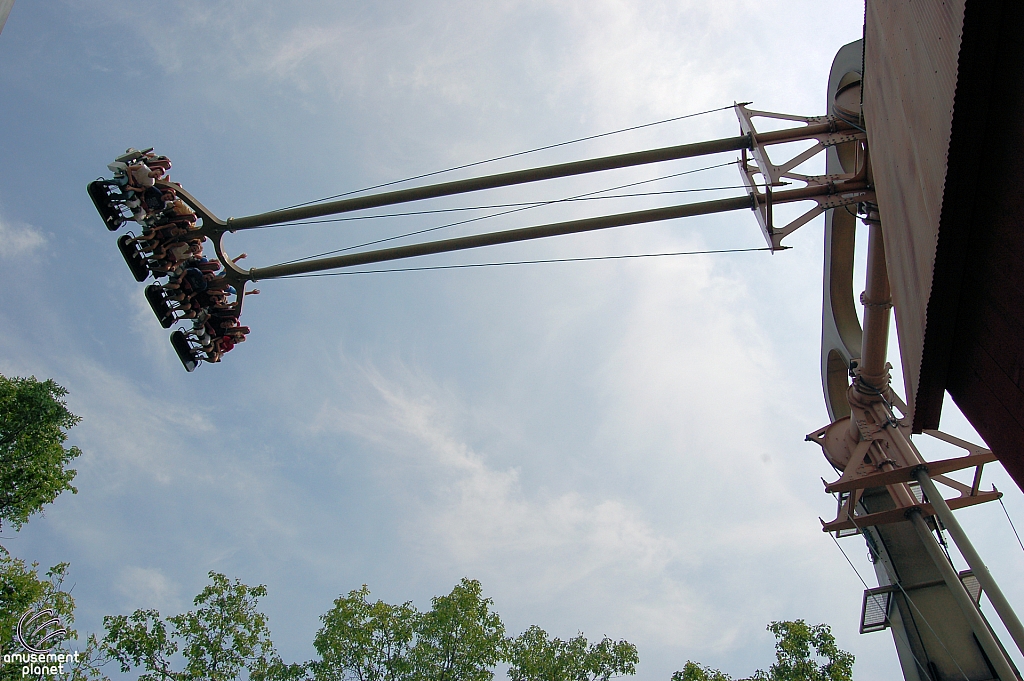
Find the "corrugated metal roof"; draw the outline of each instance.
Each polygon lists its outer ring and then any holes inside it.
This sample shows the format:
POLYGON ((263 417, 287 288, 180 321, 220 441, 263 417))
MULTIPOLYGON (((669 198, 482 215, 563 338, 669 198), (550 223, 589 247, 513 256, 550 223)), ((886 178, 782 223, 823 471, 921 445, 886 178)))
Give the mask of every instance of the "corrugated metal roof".
POLYGON ((966 0, 876 0, 867 2, 865 40, 864 106, 877 196, 884 229, 888 269, 895 307, 908 402, 912 410, 917 392, 926 327, 926 313, 932 280, 957 79, 957 63, 966 0))

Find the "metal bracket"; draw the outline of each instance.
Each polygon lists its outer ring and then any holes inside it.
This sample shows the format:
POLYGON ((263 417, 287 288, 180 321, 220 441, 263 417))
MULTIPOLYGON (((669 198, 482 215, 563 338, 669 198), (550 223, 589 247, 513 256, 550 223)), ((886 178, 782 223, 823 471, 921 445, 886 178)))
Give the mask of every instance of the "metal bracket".
POLYGON ((795 168, 822 152, 829 146, 866 139, 866 134, 860 131, 846 129, 842 121, 833 116, 807 117, 748 109, 743 103, 734 106, 742 132, 751 138, 750 156, 745 149, 738 163, 742 179, 756 206, 755 213, 767 243, 772 252, 782 248, 781 240, 828 209, 875 201, 874 192, 869 189, 859 188, 854 191, 843 191, 842 185, 861 174, 837 174, 810 176, 794 172, 795 168), (787 180, 801 182, 806 186, 829 187, 829 193, 813 198, 815 206, 781 228, 774 228, 772 212, 772 188, 788 184, 787 180), (801 122, 808 128, 806 134, 797 133, 783 138, 757 131, 753 121, 754 117, 801 122), (814 140, 816 144, 778 165, 772 161, 767 150, 769 146, 803 140, 814 140), (763 185, 764 192, 758 190, 763 185))
MULTIPOLYGON (((926 431, 928 435, 966 450, 968 455, 914 465, 910 461, 893 462, 897 466, 889 470, 882 470, 866 461, 865 456, 875 442, 895 444, 901 439, 917 451, 901 428, 887 428, 874 433, 872 439, 863 439, 854 449, 839 481, 824 484, 826 493, 840 494, 841 502, 836 519, 830 522, 821 521, 824 531, 846 536, 850 530, 859 530, 865 527, 905 521, 910 510, 919 509, 925 517, 936 514, 928 500, 915 494, 916 504, 906 506, 893 494, 896 509, 857 516, 856 510, 861 496, 867 488, 888 487, 891 495, 895 486, 911 483, 917 469, 923 467, 933 480, 958 492, 958 496, 945 501, 950 509, 956 509, 999 499, 1002 493, 979 491, 983 465, 995 461, 995 457, 990 450, 938 431, 926 431), (945 473, 975 467, 973 483, 969 486, 947 477, 945 473)), ((826 450, 837 445, 834 435, 831 439, 828 431, 837 424, 831 424, 807 436, 826 450)), ((847 417, 837 422, 845 429, 847 417)), ((902 447, 892 447, 890 451, 898 451, 902 447)))

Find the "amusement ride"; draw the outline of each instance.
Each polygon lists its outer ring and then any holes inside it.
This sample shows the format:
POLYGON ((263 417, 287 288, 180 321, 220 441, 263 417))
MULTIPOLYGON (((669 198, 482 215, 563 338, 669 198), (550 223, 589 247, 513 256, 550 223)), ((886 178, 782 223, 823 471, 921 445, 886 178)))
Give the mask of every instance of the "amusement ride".
POLYGON ((837 517, 821 526, 836 539, 857 534, 866 542, 879 585, 865 588, 861 617, 861 633, 891 629, 906 680, 1016 681, 1022 677, 980 608, 984 593, 1015 645, 1024 653, 1024 628, 951 511, 1000 498, 1001 492, 981 489, 983 465, 1002 459, 1013 475, 1017 452, 1002 455, 920 424, 913 408, 893 390, 886 356, 893 305, 903 327, 898 292, 889 285, 900 261, 892 250, 894 229, 887 216, 899 214, 885 203, 893 192, 891 150, 874 145, 865 74, 871 63, 870 35, 838 52, 829 78, 829 112, 822 116, 798 116, 756 110, 741 102, 733 106, 740 127, 737 136, 334 199, 243 217, 221 219, 167 175, 172 162, 152 149, 129 149, 108 166, 113 176, 91 182, 87 189, 106 227, 113 232, 134 224, 116 243, 136 281, 146 283, 145 296, 163 328, 177 327, 170 335, 171 345, 189 373, 203 363, 217 363, 251 332, 242 322, 242 307, 255 282, 422 256, 728 211, 753 211, 770 253, 785 250, 784 238, 825 213, 825 265, 822 360, 823 391, 832 423, 806 436, 820 447, 839 477, 824 488, 837 499, 837 517), (245 269, 225 251, 224 237, 229 233, 465 193, 675 160, 737 152, 735 163, 746 191, 738 196, 352 252, 245 269), (853 289, 854 237, 858 218, 867 230, 867 280, 861 298, 863 325, 857 318, 853 289), (924 433, 963 451, 941 461, 925 461, 910 434, 924 433), (811 204, 801 216, 782 225, 776 224, 773 206, 798 202, 811 204), (958 573, 948 556, 945 535, 951 536, 970 569, 958 573), (824 152, 826 174, 804 175, 797 169, 824 152), (792 142, 810 144, 789 159, 774 160, 792 142), (974 469, 972 483, 959 482, 946 474, 974 469), (784 127, 765 132, 764 120, 784 127), (945 499, 939 486, 956 494, 945 499))

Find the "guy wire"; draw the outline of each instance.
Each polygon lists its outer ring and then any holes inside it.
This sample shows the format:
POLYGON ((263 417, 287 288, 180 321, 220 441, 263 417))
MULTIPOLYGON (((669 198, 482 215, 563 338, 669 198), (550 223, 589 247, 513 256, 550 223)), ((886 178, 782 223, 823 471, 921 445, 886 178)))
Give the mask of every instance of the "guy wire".
MULTIPOLYGON (((371 186, 290 206, 279 210, 284 210, 309 205, 398 184, 484 164, 568 145, 571 144, 676 121, 734 108, 734 104, 712 109, 625 128, 566 141, 470 163, 371 186)), ((744 105, 751 102, 743 102, 744 105)))
POLYGON ((374 245, 407 237, 435 231, 446 228, 506 215, 541 206, 579 199, 599 194, 657 181, 727 166, 734 165, 736 161, 713 165, 617 186, 594 191, 565 198, 542 202, 487 215, 454 222, 375 240, 312 255, 279 264, 290 264, 294 263, 374 245))
MULTIPOLYGON (((1021 538, 1016 529, 1011 519, 1003 502, 1001 497, 999 497, 998 500, 1003 509, 1009 523, 1021 547, 1024 551, 1024 542, 1021 541, 1021 538)), ((994 484, 992 485, 993 491, 998 492, 998 491, 994 484)))
POLYGON ((260 228, 285 227, 304 225, 310 225, 362 220, 423 215, 517 207, 535 207, 562 202, 577 202, 610 199, 627 198, 633 198, 684 193, 691 193, 740 189, 747 189, 747 185, 731 185, 725 186, 711 187, 611 195, 607 196, 588 196, 576 198, 567 198, 544 201, 523 202, 422 210, 397 213, 391 213, 311 220, 266 225, 260 228))
POLYGON ((289 275, 279 278, 286 279, 366 274, 419 271, 473 268, 518 265, 592 261, 677 256, 769 251, 768 247, 725 249, 699 251, 656 253, 604 256, 546 259, 448 265, 428 266, 404 268, 394 268, 378 270, 344 271, 289 275))

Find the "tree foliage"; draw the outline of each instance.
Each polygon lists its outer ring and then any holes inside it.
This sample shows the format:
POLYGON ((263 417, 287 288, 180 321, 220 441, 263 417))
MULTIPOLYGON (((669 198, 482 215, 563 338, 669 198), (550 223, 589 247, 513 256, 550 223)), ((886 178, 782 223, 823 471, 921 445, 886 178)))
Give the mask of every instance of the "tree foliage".
POLYGON ((293 669, 279 660, 274 652, 266 617, 257 609, 258 599, 266 595, 266 586, 249 587, 238 580, 231 581, 221 573, 209 572, 211 583, 193 600, 198 609, 163 619, 156 610, 137 610, 130 615, 109 616, 104 618, 105 635, 102 641, 102 650, 109 659, 117 661, 125 674, 139 667, 145 671, 139 678, 143 681, 231 681, 247 670, 262 678, 287 678, 293 669), (180 650, 185 664, 182 670, 174 672, 172 657, 180 650))
POLYGON ((567 641, 550 637, 535 625, 516 638, 506 638, 504 625, 477 580, 463 579, 446 595, 432 598, 430 611, 420 612, 409 602, 394 606, 379 600, 371 603, 367 585, 337 598, 329 611, 323 615, 313 644, 320 658, 301 664, 285 664, 273 649, 265 616, 257 610, 258 599, 266 594, 265 586, 250 587, 211 571, 211 583, 195 600, 196 610, 164 619, 156 610, 138 610, 131 614, 103 618, 106 631, 101 647, 106 659, 117 663, 123 673, 142 671, 139 681, 230 681, 247 672, 250 681, 492 681, 497 664, 508 662, 511 681, 608 681, 614 676, 634 674, 638 658, 634 645, 606 637, 593 645, 581 634, 567 641))
POLYGON ((147 671, 138 677, 139 681, 164 681, 178 678, 177 672, 172 671, 170 658, 178 651, 178 645, 172 638, 168 631, 167 622, 161 618, 158 611, 140 609, 129 615, 108 616, 103 619, 106 633, 102 643, 104 653, 109 659, 118 663, 122 672, 126 673, 139 666, 147 671))
MULTIPOLYGON (((59 618, 67 633, 62 640, 52 641, 57 644, 52 651, 57 654, 73 652, 68 640, 77 638, 77 633, 72 626, 74 619, 74 601, 70 593, 62 587, 69 567, 68 563, 61 563, 47 570, 44 577, 40 577, 38 563, 27 564, 24 560, 12 556, 0 546, 0 650, 7 652, 20 652, 20 646, 14 641, 18 620, 28 611, 39 612, 49 609, 59 618)), ((76 662, 65 665, 64 673, 54 676, 67 681, 81 681, 105 679, 99 669, 99 645, 95 637, 89 636, 76 662)), ((5 681, 24 678, 20 665, 13 663, 0 665, 0 681, 5 681)))
POLYGON ((237 678, 243 668, 248 668, 257 662, 264 663, 273 652, 266 616, 256 609, 258 599, 266 595, 266 586, 249 587, 236 579, 232 584, 223 574, 209 572, 212 582, 194 600, 194 605, 203 607, 168 619, 183 642, 182 652, 187 661, 185 679, 205 679, 209 681, 226 681, 237 678))
POLYGON ((369 601, 369 589, 365 586, 337 599, 332 609, 321 618, 324 624, 313 643, 321 658, 308 664, 316 681, 490 681, 494 675, 494 667, 501 662, 509 663, 509 677, 514 681, 608 681, 612 676, 634 674, 638 659, 635 647, 624 640, 616 642, 608 638, 591 645, 582 634, 570 640, 551 639, 542 628, 534 626, 516 638, 506 638, 504 626, 490 599, 484 598, 479 581, 464 578, 448 595, 432 598, 430 611, 421 613, 409 602, 399 605, 369 601))
POLYGON ((775 681, 851 681, 855 655, 839 649, 828 625, 822 624, 808 626, 803 619, 794 621, 773 622, 767 627, 776 637, 776 661, 763 678, 775 681))
MULTIPOLYGON (((757 670, 747 681, 852 681, 852 670, 855 659, 854 655, 839 649, 828 625, 822 624, 810 626, 804 620, 771 622, 766 629, 776 636, 776 661, 767 671, 757 670)), ((682 671, 675 672, 672 676, 672 681, 732 681, 731 677, 720 671, 688 660, 682 671)))
POLYGON ((421 613, 409 602, 399 605, 368 601, 369 589, 365 586, 337 599, 332 609, 322 617, 323 625, 313 644, 322 658, 309 664, 317 681, 489 681, 493 676, 492 667, 504 659, 504 627, 497 613, 491 611, 492 601, 483 597, 479 581, 464 579, 448 595, 433 598, 431 611, 421 613))
POLYGON ((0 527, 5 522, 18 529, 34 514, 64 491, 78 492, 71 484, 77 471, 65 467, 82 452, 76 447, 65 448, 66 431, 81 420, 65 408, 64 398, 68 391, 50 379, 41 383, 34 378, 8 378, 0 375, 0 527))
POLYGON ((614 676, 635 674, 635 667, 639 660, 636 647, 624 640, 616 642, 606 636, 598 643, 590 645, 582 634, 566 641, 556 638, 548 638, 548 633, 535 624, 518 637, 510 641, 507 660, 510 664, 508 675, 511 681, 607 681, 614 676))
POLYGON ((490 681, 493 677, 492 667, 503 659, 504 636, 505 630, 498 614, 491 612, 492 600, 483 598, 480 581, 463 578, 447 596, 433 597, 431 610, 418 618, 416 630, 417 640, 409 656, 414 672, 413 678, 417 681, 490 681))
POLYGON ((419 614, 411 604, 391 605, 379 600, 373 604, 367 600, 370 594, 368 587, 364 584, 361 589, 352 591, 346 596, 341 596, 334 601, 334 607, 321 617, 323 625, 315 637, 314 646, 321 659, 310 664, 316 681, 342 681, 350 679, 361 681, 398 681, 409 678, 413 669, 409 657, 419 614))
POLYGON ((68 568, 68 563, 61 563, 49 569, 44 578, 40 579, 38 563, 28 564, 23 560, 14 557, 0 547, 0 649, 7 651, 12 650, 18 621, 26 611, 52 609, 65 625, 73 621, 74 602, 70 594, 62 589, 62 584, 68 568))
POLYGON ((683 670, 674 672, 670 681, 732 681, 731 677, 718 670, 712 668, 692 661, 687 661, 683 670))

